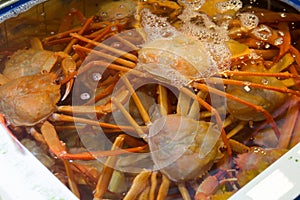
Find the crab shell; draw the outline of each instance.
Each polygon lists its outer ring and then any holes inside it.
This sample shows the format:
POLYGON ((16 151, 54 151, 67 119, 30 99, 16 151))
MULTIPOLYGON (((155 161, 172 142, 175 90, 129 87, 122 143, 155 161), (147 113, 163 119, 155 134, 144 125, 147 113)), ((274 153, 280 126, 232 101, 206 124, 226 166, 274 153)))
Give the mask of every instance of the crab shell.
POLYGON ((139 65, 143 69, 150 73, 162 78, 170 80, 176 80, 187 83, 191 80, 207 76, 216 72, 217 70, 216 64, 214 60, 203 44, 199 41, 189 37, 182 35, 178 35, 168 38, 162 38, 151 41, 145 44, 139 53, 139 65))
POLYGON ((3 71, 3 74, 10 79, 15 79, 22 76, 27 76, 37 74, 41 71, 42 65, 44 69, 48 69, 45 67, 52 66, 53 66, 57 60, 57 56, 53 52, 45 50, 31 48, 29 49, 22 49, 17 51, 9 58, 5 64, 5 67, 3 71))
POLYGON ((158 170, 167 175, 172 181, 183 181, 197 178, 205 174, 212 166, 216 162, 224 155, 220 152, 220 148, 222 145, 222 141, 220 138, 220 132, 212 123, 201 121, 197 121, 191 118, 174 114, 174 115, 165 116, 156 120, 149 129, 149 136, 148 141, 152 158, 158 170))
POLYGON ((46 118, 55 111, 56 105, 60 98, 60 85, 54 84, 57 77, 54 73, 46 73, 44 74, 40 74, 28 76, 21 77, 10 81, 4 85, 0 86, 0 112, 5 115, 6 119, 12 124, 16 126, 31 126, 36 124, 42 120, 46 118))

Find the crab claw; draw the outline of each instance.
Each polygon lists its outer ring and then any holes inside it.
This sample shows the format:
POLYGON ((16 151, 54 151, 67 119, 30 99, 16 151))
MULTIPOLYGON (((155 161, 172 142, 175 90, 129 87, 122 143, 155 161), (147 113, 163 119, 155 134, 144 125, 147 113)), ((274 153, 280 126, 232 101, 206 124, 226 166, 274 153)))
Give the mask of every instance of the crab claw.
MULTIPOLYGON (((68 76, 72 75, 76 70, 76 63, 70 56, 66 56, 62 61, 62 68, 65 75, 68 76)), ((74 78, 72 76, 71 80, 70 78, 66 84, 66 87, 64 95, 63 94, 61 101, 65 100, 71 91, 74 82, 74 78)))

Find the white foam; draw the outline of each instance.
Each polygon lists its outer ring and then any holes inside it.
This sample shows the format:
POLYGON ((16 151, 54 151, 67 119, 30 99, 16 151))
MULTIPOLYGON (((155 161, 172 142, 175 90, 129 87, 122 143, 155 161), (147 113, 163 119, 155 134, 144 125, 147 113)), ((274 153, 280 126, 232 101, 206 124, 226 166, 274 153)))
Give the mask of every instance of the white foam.
POLYGON ((152 14, 150 10, 148 9, 143 9, 140 14, 142 17, 142 25, 145 32, 147 36, 146 41, 147 42, 153 41, 162 38, 171 38, 175 36, 178 32, 167 20, 167 18, 163 17, 159 17, 156 15, 152 14))

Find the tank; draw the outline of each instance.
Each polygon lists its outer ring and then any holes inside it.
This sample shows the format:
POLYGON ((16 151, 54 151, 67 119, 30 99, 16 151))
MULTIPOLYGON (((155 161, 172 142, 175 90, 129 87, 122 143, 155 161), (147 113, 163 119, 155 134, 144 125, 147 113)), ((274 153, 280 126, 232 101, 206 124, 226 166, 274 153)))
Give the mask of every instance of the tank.
POLYGON ((298 199, 300 190, 299 164, 300 154, 299 80, 300 64, 300 2, 296 0, 211 0, 108 0, 31 0, 0 1, 0 138, 0 177, 0 199, 27 199, 35 197, 41 199, 197 199, 298 199))

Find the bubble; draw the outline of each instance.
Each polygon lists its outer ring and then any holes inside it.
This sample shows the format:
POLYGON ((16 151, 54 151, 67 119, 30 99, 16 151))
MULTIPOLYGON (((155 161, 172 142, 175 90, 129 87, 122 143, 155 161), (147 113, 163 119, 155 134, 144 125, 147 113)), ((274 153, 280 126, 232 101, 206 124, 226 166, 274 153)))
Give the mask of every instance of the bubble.
POLYGON ((104 17, 105 17, 109 14, 107 12, 103 11, 102 13, 101 11, 101 16, 104 17))
POLYGON ((216 8, 222 13, 224 13, 231 10, 237 11, 242 8, 242 2, 239 0, 231 0, 223 2, 219 2, 216 4, 216 8))
POLYGON ((116 48, 120 48, 121 47, 121 43, 119 42, 113 42, 112 45, 112 47, 116 48))
POLYGON ((259 39, 264 40, 268 40, 268 38, 272 36, 272 32, 270 28, 268 26, 264 25, 262 25, 258 26, 257 28, 255 28, 250 32, 254 35, 259 39))
POLYGON ((279 15, 283 18, 287 17, 286 16, 286 13, 282 13, 279 15))
POLYGON ((116 31, 117 29, 117 27, 116 26, 112 26, 111 29, 111 31, 116 31))
POLYGON ((102 76, 101 73, 96 72, 92 74, 92 77, 94 81, 98 81, 101 80, 102 76))
POLYGON ((257 16, 253 14, 249 13, 241 13, 240 15, 240 19, 242 26, 249 30, 257 27, 259 22, 259 20, 257 16))
POLYGON ((167 18, 163 17, 159 17, 151 13, 152 12, 148 9, 144 9, 141 11, 142 19, 142 25, 147 36, 147 42, 162 38, 163 37, 172 37, 178 33, 178 32, 173 26, 168 23, 167 18))
POLYGON ((82 100, 86 100, 90 99, 90 94, 86 92, 84 94, 83 92, 80 96, 80 97, 82 100))
POLYGON ((261 80, 262 84, 267 85, 269 84, 269 81, 267 79, 263 79, 261 80))
POLYGON ((274 44, 274 45, 278 46, 283 44, 283 38, 282 37, 275 39, 274 44))

